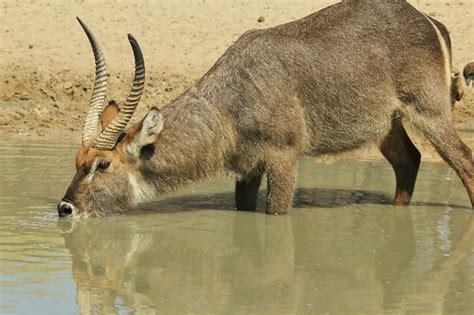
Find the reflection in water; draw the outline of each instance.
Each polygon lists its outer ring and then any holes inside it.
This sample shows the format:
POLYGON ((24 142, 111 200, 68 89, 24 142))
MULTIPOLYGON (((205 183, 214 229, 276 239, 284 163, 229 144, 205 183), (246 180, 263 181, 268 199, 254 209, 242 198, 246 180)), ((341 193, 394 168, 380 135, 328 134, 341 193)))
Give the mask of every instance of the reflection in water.
POLYGON ((453 172, 441 164, 423 164, 415 194, 415 207, 395 208, 389 205, 395 182, 390 168, 385 162, 337 162, 328 166, 318 162, 302 161, 294 209, 289 216, 271 217, 263 213, 234 212, 233 184, 227 180, 218 179, 208 183, 191 186, 126 216, 80 220, 57 220, 54 203, 63 193, 72 175, 74 148, 64 146, 22 145, 0 146, 0 172, 5 181, 0 181, 0 278, 1 286, 0 313, 73 313, 94 314, 125 313, 196 313, 289 314, 296 313, 327 314, 379 313, 469 314, 474 307, 474 225, 464 188, 453 172))
POLYGON ((77 283, 77 301, 84 314, 119 312, 122 308, 180 313, 221 313, 234 312, 263 314, 298 313, 344 313, 350 310, 358 310, 374 314, 389 310, 420 311, 436 314, 443 311, 460 312, 474 309, 472 284, 474 279, 472 273, 474 234, 474 224, 469 212, 452 215, 449 225, 452 248, 446 252, 439 249, 443 242, 442 235, 437 232, 439 220, 445 213, 432 212, 433 220, 425 221, 430 209, 415 211, 408 209, 385 209, 370 205, 367 209, 321 209, 317 212, 301 210, 293 216, 273 217, 248 213, 205 211, 183 213, 147 214, 120 219, 77 221, 60 221, 66 246, 72 254, 74 279, 77 283))

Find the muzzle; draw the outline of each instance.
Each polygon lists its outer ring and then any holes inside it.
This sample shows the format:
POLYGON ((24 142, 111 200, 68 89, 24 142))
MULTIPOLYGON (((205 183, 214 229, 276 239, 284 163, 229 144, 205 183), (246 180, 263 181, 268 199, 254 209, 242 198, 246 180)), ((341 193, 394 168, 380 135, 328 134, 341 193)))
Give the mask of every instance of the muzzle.
POLYGON ((63 200, 63 201, 60 202, 57 207, 59 217, 64 217, 71 216, 73 213, 75 209, 74 205, 71 203, 63 200))

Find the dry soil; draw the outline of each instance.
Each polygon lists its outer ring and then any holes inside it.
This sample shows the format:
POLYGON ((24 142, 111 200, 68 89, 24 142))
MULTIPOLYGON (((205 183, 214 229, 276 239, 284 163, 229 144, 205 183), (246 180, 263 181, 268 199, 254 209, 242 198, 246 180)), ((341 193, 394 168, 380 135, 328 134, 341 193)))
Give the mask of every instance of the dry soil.
MULTIPOLYGON (((80 16, 91 28, 100 42, 107 60, 109 74, 109 99, 123 100, 128 91, 133 71, 133 57, 125 34, 133 33, 141 44, 147 62, 147 81, 144 95, 135 119, 139 119, 150 106, 164 106, 190 86, 206 72, 223 52, 245 31, 254 28, 265 28, 303 17, 337 1, 269 0, 252 1, 238 0, 123 1, 99 1, 83 0, 69 1, 1 0, 0 47, 0 136, 4 139, 66 139, 79 143, 81 129, 93 83, 94 69, 93 57, 87 40, 75 17, 80 16)), ((474 30, 473 26, 474 0, 446 1, 411 0, 414 6, 444 23, 451 32, 454 64, 461 68, 468 62, 473 61, 474 30)), ((455 107, 455 121, 459 129, 472 129, 474 124, 474 94, 472 89, 466 89, 465 99, 455 107)), ((469 134, 464 137, 471 147, 474 141, 469 134)), ((421 139, 422 146, 427 142, 421 139)))

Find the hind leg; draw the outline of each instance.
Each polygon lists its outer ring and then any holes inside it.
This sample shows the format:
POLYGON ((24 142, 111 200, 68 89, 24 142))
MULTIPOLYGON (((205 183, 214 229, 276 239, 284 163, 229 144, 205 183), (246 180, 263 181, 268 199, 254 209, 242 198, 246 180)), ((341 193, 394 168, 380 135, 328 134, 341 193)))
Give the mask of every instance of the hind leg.
POLYGON ((241 179, 236 182, 235 193, 236 206, 237 210, 254 211, 256 210, 258 192, 263 174, 263 172, 259 172, 259 173, 251 175, 241 179))
POLYGON ((420 153, 409 138, 400 120, 394 119, 392 123, 392 129, 380 146, 380 151, 393 167, 396 178, 396 191, 394 201, 394 205, 399 206, 407 205, 410 203, 414 189, 421 158, 420 153))
POLYGON ((474 208, 474 163, 473 163, 471 150, 467 145, 462 142, 455 129, 449 116, 445 115, 434 115, 427 117, 421 115, 415 118, 414 123, 425 135, 430 141, 440 155, 456 172, 461 179, 469 195, 472 207, 474 208))

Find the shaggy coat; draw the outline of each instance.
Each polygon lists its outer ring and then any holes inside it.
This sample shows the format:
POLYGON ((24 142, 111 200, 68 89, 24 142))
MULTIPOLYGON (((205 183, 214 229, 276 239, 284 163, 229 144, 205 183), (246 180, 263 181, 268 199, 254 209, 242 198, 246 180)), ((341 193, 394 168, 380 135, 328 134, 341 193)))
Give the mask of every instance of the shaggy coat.
POLYGON ((266 212, 270 214, 285 214, 291 208, 299 157, 345 152, 372 143, 379 145, 381 151, 394 168, 397 182, 394 204, 405 205, 410 202, 420 161, 420 154, 408 137, 401 122, 404 118, 422 131, 447 163, 456 171, 465 185, 472 203, 474 199, 473 163, 470 149, 459 138, 452 124, 452 107, 451 46, 448 32, 442 24, 418 11, 404 0, 351 0, 336 4, 297 21, 263 30, 252 30, 243 34, 196 84, 161 111, 154 109, 136 126, 119 141, 113 151, 107 152, 92 149, 78 154, 77 162, 78 172, 66 196, 80 211, 102 212, 106 209, 117 209, 152 198, 157 193, 167 192, 187 183, 222 174, 234 174, 236 178, 236 209, 255 210, 258 187, 264 174, 268 181, 266 212), (98 156, 118 165, 85 184, 84 179, 98 156), (162 124, 151 142, 138 142, 137 155, 130 154, 129 147, 143 131, 143 124, 152 126, 162 124), (98 190, 104 195, 97 199, 98 190), (114 185, 104 190, 104 185, 114 185))

